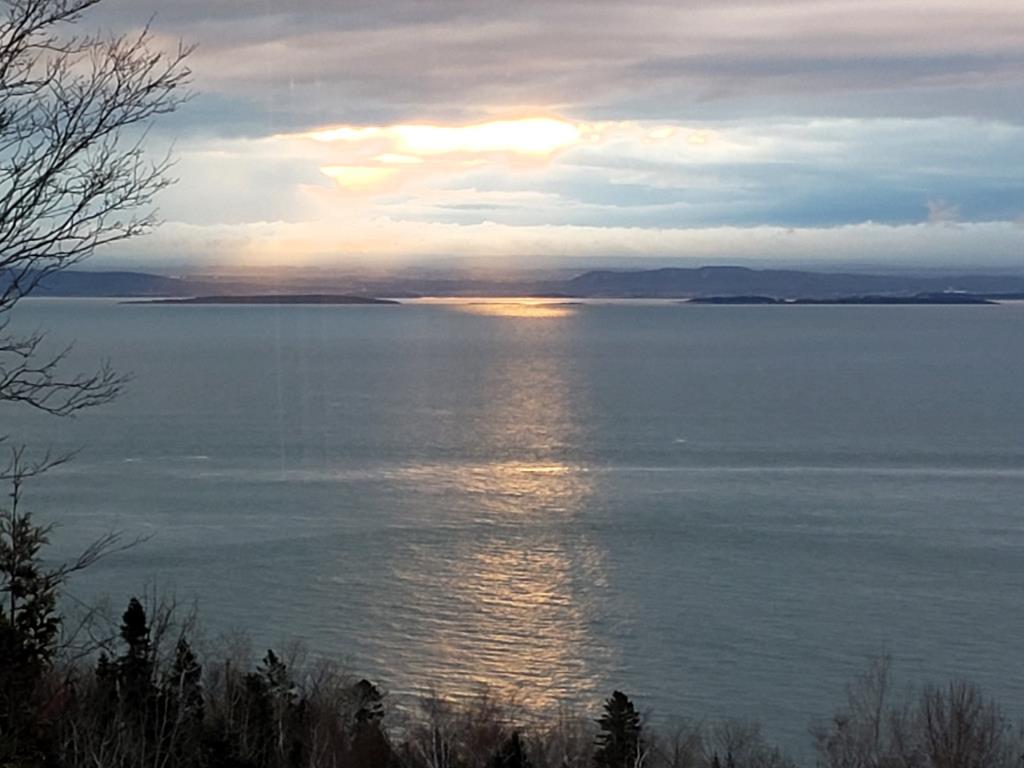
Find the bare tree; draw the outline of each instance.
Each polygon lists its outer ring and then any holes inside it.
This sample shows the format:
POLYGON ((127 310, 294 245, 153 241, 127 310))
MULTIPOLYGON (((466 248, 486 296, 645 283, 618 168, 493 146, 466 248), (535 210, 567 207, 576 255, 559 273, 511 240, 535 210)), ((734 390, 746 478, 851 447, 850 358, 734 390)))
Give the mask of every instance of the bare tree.
POLYGON ((51 414, 66 415, 112 399, 123 382, 107 364, 92 374, 63 375, 61 369, 67 352, 43 355, 40 334, 18 337, 8 333, 10 310, 46 278, 89 257, 99 247, 143 234, 158 222, 150 207, 155 194, 170 183, 171 158, 150 159, 144 145, 152 119, 175 110, 186 98, 190 72, 184 62, 190 51, 184 45, 169 53, 154 50, 148 26, 133 35, 74 35, 68 29, 102 0, 2 0, 6 13, 0 22, 0 402, 20 402, 51 414))
MULTIPOLYGON (((18 335, 10 327, 12 309, 48 277, 89 257, 98 247, 140 235, 157 223, 151 206, 154 196, 169 184, 170 156, 154 160, 148 157, 144 142, 153 119, 177 109, 188 96, 189 70, 184 62, 191 49, 181 45, 169 53, 154 49, 148 25, 132 35, 75 34, 72 27, 103 0, 0 0, 0 405, 25 405, 49 415, 68 416, 116 397, 125 381, 107 363, 90 373, 65 373, 69 348, 48 353, 42 333, 18 335)), ((70 458, 70 454, 47 454, 30 463, 22 446, 15 448, 10 469, 0 480, 12 483, 14 503, 0 514, 5 530, 14 531, 26 524, 16 511, 23 483, 70 458)), ((114 536, 93 543, 78 562, 50 575, 50 583, 58 584, 118 542, 114 536)), ((50 529, 38 528, 34 534, 44 542, 50 529)))
MULTIPOLYGON (((0 403, 25 405, 50 415, 68 416, 116 397, 124 381, 106 363, 93 373, 64 373, 68 350, 47 353, 42 334, 19 335, 10 330, 11 310, 48 277, 89 257, 99 247, 140 235, 157 223, 151 205, 154 195, 169 184, 170 157, 151 160, 144 147, 149 126, 156 117, 174 111, 186 98, 190 73, 184 62, 190 50, 182 45, 170 53, 154 50, 148 25, 132 35, 75 35, 71 28, 102 0, 0 0, 0 399, 0 403)), ((50 528, 37 524, 19 509, 24 482, 69 458, 48 454, 36 462, 26 461, 23 447, 16 447, 9 470, 0 477, 12 485, 10 504, 0 511, 0 659, 4 696, 0 697, 0 762, 12 764, 35 757, 34 706, 38 686, 54 655, 61 621, 55 607, 58 589, 71 574, 86 567, 119 543, 116 534, 93 542, 77 560, 50 570, 43 567, 40 550, 47 542, 50 528)))
POLYGON ((1008 768, 1021 763, 1020 744, 1016 739, 1011 726, 994 703, 985 699, 976 685, 965 682, 952 682, 943 687, 929 686, 921 695, 920 709, 922 746, 931 768, 1008 768))
POLYGON ((886 763, 886 751, 889 747, 887 728, 893 719, 890 664, 889 656, 881 656, 871 660, 868 670, 847 686, 847 706, 833 715, 829 723, 816 726, 812 731, 821 762, 830 768, 877 768, 886 763))
POLYGON ((905 695, 893 700, 889 659, 884 657, 874 661, 867 673, 859 677, 848 689, 848 705, 836 713, 828 723, 813 729, 820 766, 831 768, 1020 768, 1024 749, 1019 735, 994 703, 986 699, 974 684, 954 681, 943 687, 929 686, 915 696, 908 690, 905 695))

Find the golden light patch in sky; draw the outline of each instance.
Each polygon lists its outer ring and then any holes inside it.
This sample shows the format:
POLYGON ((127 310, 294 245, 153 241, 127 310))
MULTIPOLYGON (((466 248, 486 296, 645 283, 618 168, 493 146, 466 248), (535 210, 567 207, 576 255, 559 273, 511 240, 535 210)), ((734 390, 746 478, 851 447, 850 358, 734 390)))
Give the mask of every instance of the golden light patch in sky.
POLYGON ((576 143, 581 135, 576 125, 563 121, 549 118, 533 118, 520 120, 500 121, 461 127, 453 127, 422 125, 396 126, 400 147, 414 154, 427 155, 461 153, 479 154, 492 153, 510 153, 532 155, 547 155, 576 143))
POLYGON ((581 129, 574 124, 557 118, 524 118, 458 126, 449 126, 426 124, 402 124, 390 126, 370 127, 341 126, 307 133, 306 137, 321 142, 337 142, 358 143, 382 140, 394 148, 394 153, 417 157, 450 154, 479 154, 504 153, 528 155, 548 155, 577 143, 581 137, 581 129))
MULTIPOLYGON (((339 125, 305 133, 275 136, 297 157, 305 154, 345 195, 346 205, 359 198, 370 200, 386 192, 410 195, 428 194, 437 180, 455 179, 477 168, 493 167, 496 173, 516 173, 539 179, 547 168, 558 164, 565 154, 578 150, 633 159, 643 158, 645 167, 655 168, 659 162, 673 163, 679 155, 709 163, 726 156, 737 158, 749 152, 742 142, 730 141, 727 135, 697 126, 627 121, 576 122, 557 117, 548 116, 488 121, 462 125, 411 123, 376 126, 339 125)), ((605 168, 609 178, 622 177, 625 165, 612 163, 605 168)))
POLYGON ((715 142, 717 138, 715 132, 708 130, 698 130, 689 134, 687 141, 692 145, 703 146, 715 142))
POLYGON ((320 169, 323 174, 333 180, 341 187, 356 191, 363 190, 375 187, 388 180, 396 172, 393 168, 369 166, 325 166, 320 169))
POLYGON ((648 134, 648 138, 657 141, 663 141, 672 138, 675 134, 677 130, 674 126, 662 126, 651 130, 648 134))
POLYGON ((526 167, 548 162, 556 153, 586 140, 584 126, 553 117, 530 117, 457 126, 426 124, 399 124, 387 126, 336 126, 294 136, 282 136, 277 138, 310 140, 329 147, 325 151, 333 155, 319 170, 349 192, 372 192, 404 183, 500 161, 510 167, 526 167))
POLYGON ((383 153, 372 158, 378 162, 391 165, 415 165, 423 163, 422 158, 416 156, 393 153, 383 153))

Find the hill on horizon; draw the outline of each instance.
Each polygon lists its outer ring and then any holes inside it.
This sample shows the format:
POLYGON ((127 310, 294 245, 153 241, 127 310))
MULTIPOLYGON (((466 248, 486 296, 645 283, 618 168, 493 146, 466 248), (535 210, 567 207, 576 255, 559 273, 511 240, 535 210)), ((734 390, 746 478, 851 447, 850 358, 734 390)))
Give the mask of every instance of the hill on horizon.
POLYGON ((589 270, 567 279, 530 280, 408 276, 378 277, 372 279, 297 276, 277 283, 261 280, 176 277, 142 272, 69 270, 47 275, 33 295, 51 297, 172 298, 216 295, 331 293, 370 297, 413 298, 424 296, 545 296, 575 298, 702 298, 718 296, 762 296, 783 299, 823 299, 864 295, 899 296, 953 291, 984 295, 1024 293, 1024 275, 960 274, 941 275, 877 274, 752 268, 737 266, 707 266, 694 268, 670 267, 645 270, 589 270))
POLYGON ((776 298, 830 298, 859 295, 907 295, 956 291, 980 294, 1013 293, 1024 291, 1024 276, 970 274, 941 276, 887 275, 771 269, 762 270, 736 266, 707 266, 695 268, 665 268, 630 271, 602 270, 588 271, 566 282, 567 293, 586 297, 687 298, 717 296, 761 295, 776 298))

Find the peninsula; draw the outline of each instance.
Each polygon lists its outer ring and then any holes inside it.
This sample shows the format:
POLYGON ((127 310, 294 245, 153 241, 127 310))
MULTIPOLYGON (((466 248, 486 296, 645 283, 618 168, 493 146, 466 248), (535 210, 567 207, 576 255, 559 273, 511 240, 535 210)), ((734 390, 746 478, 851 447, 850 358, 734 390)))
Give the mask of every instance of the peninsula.
POLYGON ((123 302, 130 304, 195 304, 214 305, 397 305, 401 303, 393 300, 351 295, 321 294, 258 294, 256 295, 218 295, 177 298, 152 299, 123 302))

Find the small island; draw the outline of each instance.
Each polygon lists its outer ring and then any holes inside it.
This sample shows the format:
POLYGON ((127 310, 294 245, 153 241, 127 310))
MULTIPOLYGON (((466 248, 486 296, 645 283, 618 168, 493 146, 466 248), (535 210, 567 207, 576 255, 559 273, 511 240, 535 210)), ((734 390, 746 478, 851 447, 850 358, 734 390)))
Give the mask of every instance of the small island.
POLYGON ((168 298, 130 301, 123 303, 132 304, 251 305, 397 305, 401 303, 394 300, 360 296, 328 294, 259 294, 257 295, 217 295, 182 298, 168 298))
POLYGON ((1000 303, 987 296, 958 292, 941 292, 939 293, 922 293, 911 295, 879 295, 845 296, 825 298, 781 298, 759 295, 693 297, 684 303, 720 305, 904 305, 992 305, 1000 303))

